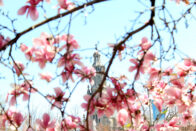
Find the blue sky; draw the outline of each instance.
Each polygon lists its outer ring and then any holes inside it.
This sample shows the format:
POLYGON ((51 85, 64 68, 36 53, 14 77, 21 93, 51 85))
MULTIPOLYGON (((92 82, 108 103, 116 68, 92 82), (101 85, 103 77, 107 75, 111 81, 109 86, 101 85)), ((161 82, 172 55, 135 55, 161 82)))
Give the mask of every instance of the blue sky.
MULTIPOLYGON (((122 37, 126 32, 130 30, 131 22, 135 19, 137 15, 135 11, 142 11, 147 7, 145 7, 136 1, 126 0, 115 0, 99 4, 94 6, 94 10, 91 14, 92 8, 88 8, 81 14, 74 18, 71 27, 71 34, 73 34, 80 45, 82 50, 88 48, 89 50, 82 51, 78 51, 83 57, 85 63, 89 63, 86 65, 92 65, 93 61, 88 57, 92 57, 94 50, 95 44, 98 44, 98 49, 102 51, 107 53, 109 51, 107 43, 116 43, 118 39, 122 37), (85 59, 86 55, 88 59, 85 59), (84 15, 89 14, 86 16, 84 15)), ((196 39, 195 33, 196 29, 196 21, 192 18, 188 18, 190 26, 186 28, 183 21, 179 23, 178 27, 178 31, 175 35, 176 39, 177 47, 179 49, 192 58, 196 58, 196 52, 195 54, 196 44, 195 45, 196 39)), ((26 19, 26 16, 17 16, 17 11, 21 6, 25 4, 25 0, 4 0, 4 7, 1 7, 5 12, 9 11, 10 16, 17 19, 15 26, 18 32, 22 31, 28 27, 39 22, 43 20, 41 17, 43 13, 41 9, 39 9, 40 17, 37 21, 32 21, 30 18, 26 19), (17 4, 13 3, 16 2, 17 4)), ((21 37, 17 43, 17 44, 24 43, 31 46, 33 38, 37 37, 43 32, 48 32, 48 24, 36 29, 21 37)), ((56 87, 58 83, 56 82, 49 84, 45 82, 40 81, 36 74, 41 70, 37 70, 38 66, 34 64, 28 67, 27 72, 29 71, 33 74, 36 81, 36 85, 40 90, 44 92, 49 92, 43 87, 49 87, 51 92, 53 87, 56 87)), ((115 59, 113 66, 110 73, 116 75, 120 74, 124 74, 131 75, 127 71, 127 69, 131 64, 125 61, 120 62, 118 59, 115 59)), ((79 104, 78 101, 82 101, 82 98, 86 91, 87 84, 82 82, 73 96, 72 103, 69 108, 71 110, 76 106, 80 106, 80 102, 79 104)), ((169 8, 174 15, 174 17, 178 17, 181 13, 186 7, 183 3, 176 5, 174 1, 168 0, 168 4, 169 8)), ((143 36, 150 38, 150 28, 148 28, 134 36, 127 44, 133 45, 137 45, 140 41, 143 36)), ((2 91, 2 95, 10 89, 10 81, 13 82, 13 78, 7 76, 5 80, 0 80, 4 89, 2 91)), ((56 4, 53 0, 53 4, 49 4, 43 5, 49 8, 47 16, 55 15, 57 11, 54 7, 56 4)), ((24 62, 26 60, 23 54, 19 51, 14 51, 14 57, 18 60, 24 62)), ((69 20, 69 16, 62 19, 60 27, 64 27, 69 20)), ((140 22, 145 23, 149 18, 149 12, 140 19, 140 22)), ((9 24, 7 20, 4 17, 0 16, 0 24, 5 25, 9 24)), ((167 32, 163 34, 164 38, 163 41, 166 45, 169 40, 167 32)), ((10 74, 11 72, 1 66, 0 67, 4 69, 0 71, 1 75, 6 75, 8 71, 10 74)), ((106 56, 102 56, 102 63, 107 64, 108 60, 106 56)), ((4 31, 0 31, 3 35, 13 37, 10 33, 4 31)), ((35 98, 34 105, 40 102, 46 103, 39 98, 39 102, 37 102, 38 98, 35 98)), ((46 69, 55 70, 55 68, 49 65, 47 65, 46 69)), ((52 28, 58 22, 54 22, 49 24, 52 28)), ((146 0, 145 3, 148 7, 150 3, 146 0)), ((39 110, 43 110, 41 106, 39 110)), ((72 15, 76 16, 77 13, 72 15)))

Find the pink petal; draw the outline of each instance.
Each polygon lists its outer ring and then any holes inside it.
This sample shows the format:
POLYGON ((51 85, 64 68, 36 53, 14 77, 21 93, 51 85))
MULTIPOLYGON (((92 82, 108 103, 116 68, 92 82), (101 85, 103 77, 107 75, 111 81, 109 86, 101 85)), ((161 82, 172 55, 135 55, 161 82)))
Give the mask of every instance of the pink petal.
POLYGON ((21 51, 24 52, 29 48, 25 45, 23 44, 22 44, 20 46, 21 51))
POLYGON ((21 113, 15 113, 13 116, 13 118, 15 122, 17 125, 18 126, 20 126, 22 123, 24 119, 21 113))
POLYGON ((37 123, 43 128, 45 128, 45 127, 40 119, 37 119, 36 122, 37 123))
POLYGON ((3 2, 4 1, 0 0, 0 6, 3 6, 3 2))
POLYGON ((41 74, 40 75, 41 79, 46 80, 48 82, 50 82, 52 79, 52 75, 48 73, 43 73, 41 74))
POLYGON ((56 96, 58 96, 62 94, 64 94, 62 90, 58 87, 56 88, 54 88, 54 89, 56 96))
POLYGON ((54 119, 51 123, 50 121, 50 124, 48 124, 47 128, 54 128, 55 127, 55 123, 56 123, 54 119))
POLYGON ((82 103, 81 106, 82 108, 87 109, 88 104, 86 103, 82 103))
POLYGON ((88 100, 92 97, 89 95, 85 95, 83 98, 86 100, 84 101, 90 101, 88 100))
POLYGON ((122 126, 124 126, 126 121, 127 121, 128 117, 128 113, 127 110, 123 109, 122 109, 118 112, 117 119, 118 123, 122 126))
POLYGON ((46 113, 44 113, 43 118, 43 125, 46 127, 48 127, 48 124, 50 120, 50 116, 46 113))
POLYGON ((181 90, 178 88, 172 87, 170 87, 166 89, 166 94, 170 96, 174 96, 176 99, 180 98, 181 94, 181 90))
POLYGON ((186 66, 191 66, 192 64, 192 63, 191 59, 186 59, 185 58, 184 63, 186 66))
POLYGON ((55 131, 55 129, 53 128, 47 128, 46 131, 55 131))
POLYGON ((27 101, 29 99, 29 95, 28 94, 24 94, 23 97, 23 101, 27 101))
POLYGON ((131 72, 137 69, 135 66, 130 66, 129 68, 129 72, 131 72))
POLYGON ((148 38, 147 37, 143 37, 141 41, 141 44, 147 43, 148 42, 148 38))
POLYGON ((162 111, 162 107, 163 101, 161 100, 156 100, 154 103, 155 105, 159 111, 160 113, 162 111))
POLYGON ((130 59, 130 62, 136 65, 138 64, 138 61, 135 59, 130 59))
POLYGON ((10 101, 10 105, 12 106, 16 104, 16 97, 14 96, 13 95, 10 101))
POLYGON ((26 6, 24 6, 19 9, 17 13, 19 14, 17 15, 24 15, 29 7, 27 4, 26 6))
POLYGON ((32 20, 34 20, 38 19, 39 15, 39 14, 36 8, 34 7, 30 7, 29 9, 29 13, 32 20))

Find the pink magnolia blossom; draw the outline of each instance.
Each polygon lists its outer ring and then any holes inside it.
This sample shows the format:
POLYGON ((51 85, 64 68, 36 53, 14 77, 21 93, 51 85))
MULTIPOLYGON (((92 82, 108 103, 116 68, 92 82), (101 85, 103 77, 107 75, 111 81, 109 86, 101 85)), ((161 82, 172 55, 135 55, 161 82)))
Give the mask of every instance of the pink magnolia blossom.
POLYGON ((75 69, 73 65, 67 66, 69 65, 67 65, 64 70, 61 74, 63 82, 64 84, 67 80, 71 79, 72 81, 73 82, 74 82, 73 75, 73 73, 75 69))
POLYGON ((10 40, 10 38, 8 37, 5 39, 3 35, 0 34, 0 49, 6 45, 10 40))
POLYGON ((76 65, 83 66, 82 62, 80 60, 79 54, 66 54, 62 57, 61 57, 58 63, 57 67, 65 66, 64 67, 64 69, 61 74, 63 81, 64 82, 70 79, 74 82, 73 75, 76 69, 75 68, 76 65))
POLYGON ((13 117, 13 121, 16 123, 17 127, 21 127, 20 126, 24 120, 24 119, 23 115, 19 112, 15 112, 12 117, 13 117))
MULTIPOLYGON (((21 100, 26 101, 29 99, 29 91, 30 85, 27 83, 21 83, 23 84, 17 85, 13 84, 12 86, 14 87, 12 91, 8 93, 6 99, 6 103, 8 100, 9 96, 11 96, 10 103, 9 103, 12 107, 15 103, 16 105, 16 98, 22 95, 23 95, 23 99, 21 100)), ((36 92, 36 91, 32 89, 31 92, 32 93, 36 92)), ((32 84, 31 81, 30 84, 32 84)))
POLYGON ((47 130, 55 127, 55 120, 54 120, 50 122, 50 116, 46 113, 44 113, 42 119, 41 121, 41 119, 37 119, 36 122, 39 124, 40 128, 44 129, 48 129, 47 130))
POLYGON ((30 14, 31 19, 33 20, 37 20, 39 16, 39 14, 36 8, 36 7, 40 2, 41 1, 43 0, 28 0, 27 3, 29 5, 26 5, 22 7, 18 10, 18 15, 24 15, 27 11, 27 18, 30 14))
POLYGON ((15 62, 17 63, 13 65, 15 66, 13 66, 16 72, 17 76, 20 76, 22 72, 23 72, 25 68, 23 64, 19 62, 15 62))
POLYGON ((155 99, 154 102, 155 107, 156 106, 160 113, 162 111, 162 107, 164 102, 160 97, 159 99, 155 99))
POLYGON ((99 118, 104 115, 104 114, 108 117, 112 116, 114 113, 115 108, 112 106, 111 107, 109 103, 108 105, 108 99, 105 97, 101 97, 101 99, 100 97, 98 101, 97 99, 95 106, 97 110, 97 113, 99 118))
POLYGON ((134 64, 134 66, 130 66, 129 69, 130 72, 134 72, 132 71, 136 70, 136 80, 138 80, 140 76, 140 71, 143 75, 144 73, 145 69, 144 71, 145 68, 142 63, 141 65, 137 59, 130 59, 130 62, 134 64))
POLYGON ((122 109, 118 112, 117 119, 118 123, 122 126, 124 126, 127 121, 129 116, 127 110, 126 109, 122 109))
POLYGON ((64 41, 68 44, 64 44, 60 49, 60 51, 65 48, 66 49, 70 51, 72 51, 74 49, 78 49, 79 47, 79 45, 77 41, 75 40, 73 35, 69 35, 65 34, 61 36, 60 39, 62 41, 64 41))
POLYGON ((46 80, 48 82, 50 82, 52 79, 52 75, 49 73, 41 73, 40 75, 41 79, 46 80))
POLYGON ((56 54, 55 48, 53 44, 54 44, 54 41, 50 40, 50 36, 49 35, 45 33, 41 33, 41 36, 39 38, 35 38, 33 41, 34 46, 33 46, 32 50, 34 58, 33 56, 32 60, 35 62, 38 62, 40 67, 40 68, 44 68, 47 61, 48 62, 52 62, 56 54))
MULTIPOLYGON (((85 94, 84 99, 86 102, 87 103, 82 103, 81 106, 83 108, 86 110, 88 109, 88 104, 91 97, 90 95, 86 95, 85 94)), ((92 114, 93 114, 93 113, 95 110, 96 101, 94 97, 91 101, 90 108, 89 109, 89 113, 92 114)))
POLYGON ((33 48, 30 48, 25 45, 26 44, 22 44, 21 43, 20 48, 23 53, 25 53, 26 58, 29 60, 31 60, 31 59, 33 55, 33 50, 34 52, 33 48))
POLYGON ((179 99, 181 96, 182 92, 179 88, 173 87, 167 87, 165 90, 166 95, 173 97, 175 97, 175 99, 179 99))
POLYGON ((42 32, 40 36, 41 37, 35 38, 33 40, 33 45, 36 47, 40 47, 40 46, 44 47, 48 45, 49 46, 54 44, 54 40, 50 35, 45 32, 42 32))
POLYGON ((92 67, 82 67, 82 69, 78 69, 73 72, 76 73, 80 78, 81 76, 82 80, 88 79, 90 82, 91 83, 93 84, 93 79, 92 79, 96 74, 96 70, 92 67))
POLYGON ((79 123, 80 123, 80 118, 79 117, 71 116, 73 115, 69 116, 62 120, 61 126, 64 130, 65 131, 71 130, 72 129, 76 129, 77 128, 79 123))
POLYGON ((176 131, 180 129, 179 126, 178 122, 180 121, 175 117, 173 117, 171 121, 170 119, 169 123, 168 121, 164 121, 164 123, 158 123, 158 124, 154 126, 156 130, 157 131, 176 131))
POLYGON ((183 124, 188 125, 186 124, 190 124, 195 121, 194 120, 194 119, 192 115, 192 112, 188 111, 187 111, 183 113, 182 120, 183 124))
POLYGON ((167 68, 163 73, 162 75, 165 76, 169 76, 173 74, 173 69, 171 68, 167 68))
POLYGON ((115 87, 116 90, 118 91, 123 89, 126 85, 126 83, 120 83, 118 79, 112 77, 110 78, 115 87))
POLYGON ((59 7, 58 12, 59 13, 60 13, 60 10, 64 9, 62 10, 68 10, 73 8, 74 7, 74 3, 70 2, 69 2, 66 0, 58 0, 58 4, 60 8, 59 7))
POLYGON ((2 125, 1 126, 5 127, 6 126, 6 122, 11 125, 14 125, 16 127, 20 127, 23 122, 25 119, 22 114, 15 109, 15 108, 12 107, 8 109, 5 113, 4 115, 3 113, 2 121, 2 125))
MULTIPOLYGON (((112 88, 108 87, 107 90, 106 94, 102 97, 104 97, 105 100, 106 98, 109 107, 113 108, 113 111, 115 109, 119 110, 123 108, 122 104, 123 100, 123 97, 124 99, 125 95, 117 95, 118 92, 117 91, 115 88, 112 88)), ((110 112, 113 113, 113 112, 114 111, 110 112)))
POLYGON ((149 41, 148 43, 148 38, 144 37, 143 37, 141 41, 141 42, 140 46, 142 51, 146 51, 147 50, 151 47, 151 43, 149 41))
POLYGON ((82 66, 83 65, 81 61, 79 60, 81 59, 79 54, 73 54, 70 53, 66 54, 62 57, 60 58, 58 62, 57 67, 61 67, 64 66, 64 67, 72 65, 74 65, 72 66, 77 65, 82 66))
POLYGON ((55 94, 56 95, 47 95, 48 98, 52 100, 53 104, 52 105, 52 109, 55 105, 57 108, 61 108, 63 103, 68 101, 68 98, 64 98, 65 92, 62 91, 61 88, 57 87, 58 88, 54 88, 55 94))
MULTIPOLYGON (((122 59, 122 51, 127 47, 125 46, 127 45, 123 44, 119 46, 118 47, 117 51, 118 49, 118 56, 121 61, 122 59)), ((115 44, 108 43, 108 46, 113 48, 113 49, 117 47, 117 45, 115 44)))
POLYGON ((0 0, 0 6, 3 6, 3 0, 0 0))
POLYGON ((177 73, 180 77, 184 77, 190 73, 191 72, 195 72, 196 70, 195 71, 195 66, 191 59, 185 59, 183 64, 179 65, 178 65, 177 69, 177 73))
POLYGON ((155 61, 156 59, 155 55, 150 51, 149 51, 145 54, 144 59, 144 63, 147 64, 152 61, 155 61))
POLYGON ((183 77, 179 78, 175 78, 171 80, 171 83, 176 87, 180 89, 182 89, 184 86, 184 82, 185 82, 183 77))
POLYGON ((150 70, 148 72, 150 76, 150 78, 148 79, 153 80, 157 78, 158 79, 159 78, 160 70, 159 70, 155 68, 150 68, 150 70))

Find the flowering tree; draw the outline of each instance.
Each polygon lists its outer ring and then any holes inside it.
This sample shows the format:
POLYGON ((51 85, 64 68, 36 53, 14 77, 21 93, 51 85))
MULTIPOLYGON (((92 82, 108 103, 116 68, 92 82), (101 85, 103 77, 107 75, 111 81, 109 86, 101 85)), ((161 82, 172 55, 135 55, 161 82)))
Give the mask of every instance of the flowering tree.
MULTIPOLYGON (((195 88, 195 71, 196 61, 189 57, 182 56, 177 58, 175 53, 178 51, 175 34, 179 24, 184 23, 189 26, 187 19, 194 17, 194 10, 196 2, 187 0, 157 0, 135 1, 142 6, 141 11, 137 12, 127 31, 113 44, 106 43, 107 51, 96 49, 105 56, 106 60, 105 71, 98 71, 89 65, 84 58, 90 55, 84 53, 80 48, 82 45, 71 32, 71 26, 74 22, 74 18, 84 14, 84 19, 97 8, 97 4, 105 6, 111 2, 107 0, 94 0, 78 1, 56 0, 52 1, 48 0, 28 0, 21 5, 17 10, 16 17, 11 16, 7 11, 12 12, 12 9, 6 8, 7 0, 0 0, 1 18, 6 20, 0 24, 0 45, 1 81, 9 83, 8 87, 4 86, 1 90, 6 92, 5 104, 0 104, 2 112, 1 122, 1 126, 6 128, 9 127, 15 130, 21 130, 25 122, 27 125, 25 130, 61 130, 65 131, 75 129, 90 131, 91 127, 90 116, 96 111, 99 117, 105 115, 111 117, 116 111, 117 115, 116 118, 119 126, 129 131, 140 130, 156 130, 160 131, 165 130, 177 130, 181 127, 190 124, 195 124, 193 113, 195 107, 196 97, 194 94, 195 88), (97 89, 90 95, 85 95, 82 106, 86 111, 86 116, 84 122, 77 116, 72 115, 67 112, 67 106, 80 83, 84 83, 94 84, 94 78, 98 73, 103 76, 97 89), (50 104, 51 110, 57 109, 61 116, 60 120, 54 119, 46 112, 34 121, 32 121, 31 104, 34 100, 42 108, 46 108, 35 99, 32 96, 38 96, 50 104), (115 75, 111 73, 113 65, 122 62, 126 63, 124 67, 130 73, 124 74, 115 73, 115 75), (182 14, 177 17, 172 13, 170 5, 175 3, 176 8, 180 5, 183 6, 182 14), (22 24, 16 23, 22 19, 27 19, 32 25, 25 29, 22 24), (148 119, 153 115, 152 104, 158 109, 159 113, 155 119, 148 119), (176 114, 169 117, 169 109, 174 107, 177 108, 176 114), (43 90, 40 86, 40 82, 44 81, 46 86, 43 90), (140 37, 140 41, 134 40, 135 36, 140 37), (166 115, 165 120, 160 117, 164 114, 166 115), (140 35, 143 31, 147 36, 140 35), (33 39, 32 43, 28 38, 33 39), (111 84, 104 85, 106 82, 111 84), (48 5, 54 5, 52 8, 48 5), (39 35, 33 31, 37 31, 39 35)), ((116 68, 116 72, 120 72, 120 68, 116 68)), ((130 5, 134 1, 129 1, 130 5)))

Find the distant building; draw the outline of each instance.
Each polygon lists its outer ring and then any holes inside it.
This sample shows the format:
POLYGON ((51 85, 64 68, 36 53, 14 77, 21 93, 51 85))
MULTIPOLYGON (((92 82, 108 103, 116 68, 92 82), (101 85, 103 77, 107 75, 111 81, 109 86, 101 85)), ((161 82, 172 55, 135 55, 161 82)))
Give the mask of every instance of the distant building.
MULTIPOLYGON (((123 128, 118 126, 116 118, 116 113, 115 111, 114 115, 108 118, 107 116, 103 115, 102 117, 98 118, 97 111, 96 111, 90 116, 89 121, 90 129, 92 129, 94 131, 125 131, 123 128)), ((172 108, 168 108, 166 112, 164 114, 163 112, 165 111, 164 108, 161 114, 159 111, 153 103, 153 100, 151 100, 151 104, 145 108, 145 112, 143 112, 147 119, 150 123, 151 125, 155 124, 154 121, 155 121, 158 123, 160 123, 164 121, 164 120, 168 120, 176 116, 177 111, 177 107, 175 106, 172 108), (155 120, 158 119, 157 121, 155 120)), ((94 59, 93 66, 96 70, 96 72, 97 72, 95 77, 93 77, 94 83, 91 87, 88 87, 87 93, 88 95, 92 95, 99 87, 103 78, 103 72, 105 72, 105 66, 101 64, 100 54, 99 54, 97 50, 93 55, 94 59)), ((196 128, 196 126, 194 125, 190 125, 185 127, 180 128, 180 131, 191 131, 196 128)), ((105 87, 106 87, 106 83, 104 83, 104 87, 105 87)), ((83 119, 84 119, 85 122, 85 116, 83 119)), ((103 90, 104 92, 105 88, 103 90)))
MULTIPOLYGON (((117 124, 116 117, 115 115, 109 118, 108 117, 104 115, 100 118, 99 119, 97 113, 96 110, 94 114, 90 116, 89 122, 90 124, 90 128, 94 131, 120 131, 121 129, 117 124)), ((94 59, 93 67, 95 68, 97 73, 96 72, 96 76, 92 79, 94 80, 94 84, 89 88, 88 89, 87 93, 88 95, 92 95, 98 88, 103 78, 103 74, 101 74, 101 72, 105 72, 105 68, 104 65, 101 64, 100 55, 97 50, 93 55, 94 59)), ((106 86, 106 84, 103 85, 106 86)))

